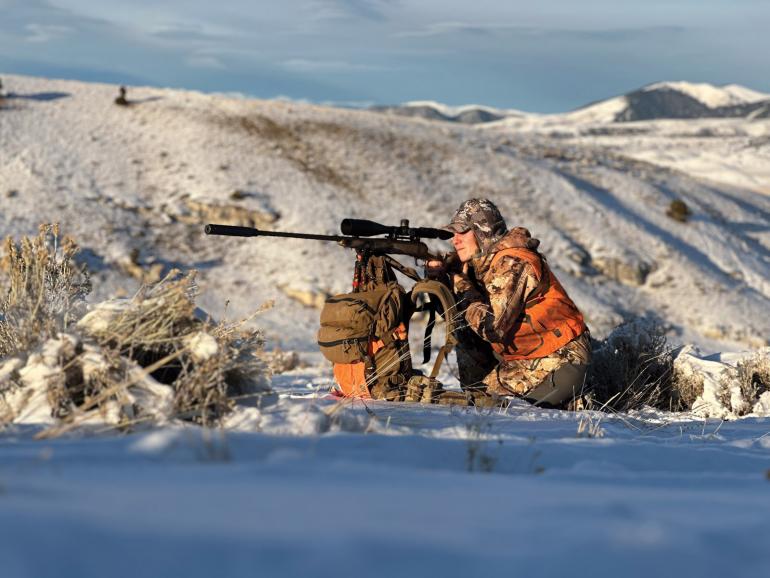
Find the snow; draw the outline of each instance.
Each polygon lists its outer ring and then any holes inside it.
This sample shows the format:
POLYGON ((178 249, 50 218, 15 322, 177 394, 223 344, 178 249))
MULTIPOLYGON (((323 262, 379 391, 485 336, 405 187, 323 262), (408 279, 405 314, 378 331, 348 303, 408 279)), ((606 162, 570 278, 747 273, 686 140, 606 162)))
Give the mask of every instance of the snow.
MULTIPOLYGON (((155 421, 124 433, 106 414, 57 439, 35 440, 53 421, 45 386, 70 338, 61 336, 23 358, 0 359, 0 384, 18 373, 25 384, 2 399, 18 417, 0 435, 0 556, 3 578, 38 576, 426 576, 552 575, 631 576, 671 575, 762 576, 770 562, 770 503, 767 499, 770 395, 766 392, 738 418, 731 390, 726 408, 722 377, 740 361, 765 351, 770 330, 770 223, 769 121, 757 119, 662 121, 606 126, 613 103, 597 118, 578 118, 577 113, 509 118, 480 128, 294 103, 234 99, 183 91, 129 87, 130 108, 114 107, 115 86, 3 75, 5 87, 19 95, 0 111, 0 235, 31 234, 43 221, 56 221, 81 244, 95 287, 86 326, 106 328, 125 302, 105 299, 132 294, 138 284, 125 263, 199 270, 200 305, 218 319, 238 318, 276 301, 252 321, 265 329, 269 346, 299 352, 304 366, 272 378, 278 397, 236 408, 219 430, 207 430, 171 419, 171 390, 135 368, 129 402, 155 410, 155 421), (333 245, 301 241, 204 237, 200 231, 215 210, 234 206, 265 228, 332 234, 346 215, 393 224, 408 216, 414 226, 440 226, 463 199, 473 195, 493 197, 510 223, 529 226, 599 338, 628 316, 654 313, 671 327, 671 340, 698 345, 681 351, 676 364, 704 378, 704 393, 692 413, 672 414, 648 409, 621 415, 543 410, 519 401, 496 411, 332 399, 330 369, 316 352, 317 309, 301 304, 297 296, 344 292, 350 283, 352 254, 333 245), (686 225, 664 216, 671 199, 684 198, 694 215, 686 225), (34 98, 47 92, 66 95, 52 101, 34 98)), ((216 353, 209 336, 201 334, 191 347, 202 356, 216 353)), ((105 359, 87 348, 85 371, 98 371, 105 359)), ((448 387, 457 387, 452 357, 439 376, 448 387)))
POLYGON ((619 96, 561 115, 553 115, 553 118, 560 124, 566 123, 591 124, 602 124, 614 122, 618 114, 622 112, 628 104, 625 96, 619 96))
POLYGON ((763 93, 735 84, 730 84, 719 87, 707 83, 673 82, 668 81, 649 85, 642 90, 653 91, 661 89, 668 89, 678 91, 688 95, 710 108, 746 104, 770 99, 770 94, 763 93))
POLYGON ((427 107, 432 108, 448 118, 456 117, 465 112, 477 110, 488 112, 497 116, 504 117, 514 117, 527 116, 531 114, 515 109, 502 109, 476 104, 471 104, 456 106, 447 105, 439 102, 427 100, 409 101, 400 105, 406 107, 427 107))
POLYGON ((647 576, 656 573, 714 576, 760 574, 769 561, 770 504, 767 500, 768 429, 766 420, 752 418, 729 422, 655 413, 619 416, 589 413, 578 415, 515 404, 504 412, 400 405, 376 402, 344 404, 295 390, 294 384, 315 380, 314 374, 297 372, 279 378, 277 388, 285 393, 277 406, 263 410, 260 427, 208 431, 180 424, 129 435, 32 441, 30 429, 17 425, 3 432, 0 457, 4 507, 0 516, 4 576, 102 575, 129 576, 188 575, 357 576, 426 575, 456 576, 505 574, 513 568, 527 575, 647 576), (580 418, 600 423, 603 437, 578 436, 580 418))
POLYGON ((126 311, 130 303, 129 299, 121 298, 116 298, 100 302, 92 307, 77 323, 78 327, 93 333, 99 333, 107 330, 115 319, 126 311))
POLYGON ((203 361, 209 359, 217 354, 219 350, 219 347, 215 338, 211 335, 204 332, 198 332, 189 336, 188 341, 186 345, 189 349, 192 358, 197 361, 203 361))

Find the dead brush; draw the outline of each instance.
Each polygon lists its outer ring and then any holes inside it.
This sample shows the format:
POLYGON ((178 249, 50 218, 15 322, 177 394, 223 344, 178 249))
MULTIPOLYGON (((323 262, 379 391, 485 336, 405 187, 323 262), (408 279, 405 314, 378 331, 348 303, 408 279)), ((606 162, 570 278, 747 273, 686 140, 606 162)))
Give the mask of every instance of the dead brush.
POLYGON ((737 364, 736 371, 741 392, 744 398, 754 404, 762 394, 770 389, 770 355, 760 353, 756 353, 755 355, 742 361, 737 364))
POLYGON ((243 330, 243 325, 252 318, 235 323, 221 322, 217 324, 196 318, 194 301, 197 291, 194 274, 181 275, 178 271, 173 271, 157 284, 143 286, 123 310, 102 320, 84 318, 85 329, 106 349, 112 349, 146 367, 163 362, 150 373, 157 381, 170 385, 174 390, 174 406, 177 417, 208 425, 217 422, 232 409, 234 397, 264 393, 268 390, 266 377, 270 371, 261 356, 264 341, 260 332, 243 330))
POLYGON ((59 225, 41 225, 38 235, 33 238, 23 237, 18 244, 11 238, 5 239, 4 254, 0 263, 0 289, 3 295, 0 305, 0 358, 27 351, 43 341, 65 330, 83 314, 85 307, 85 297, 92 290, 87 270, 76 266, 74 259, 79 250, 74 241, 67 237, 59 244, 59 225))
POLYGON ((622 412, 639 408, 645 405, 675 411, 688 408, 681 407, 681 397, 675 389, 673 365, 673 349, 668 346, 663 326, 656 321, 643 318, 622 325, 614 330, 593 352, 593 359, 587 378, 587 389, 590 393, 591 409, 622 412))
POLYGON ((89 368, 89 354, 80 342, 73 342, 72 347, 63 347, 60 353, 61 371, 51 376, 48 383, 47 395, 53 416, 64 422, 70 422, 85 414, 84 408, 93 409, 106 419, 111 411, 118 416, 119 422, 133 418, 134 409, 130 401, 131 397, 128 391, 129 381, 132 363, 112 350, 99 350, 99 369, 89 368))
POLYGON ((242 323, 229 324, 223 322, 216 325, 205 324, 200 333, 188 338, 188 350, 180 358, 180 372, 173 384, 175 392, 174 405, 177 416, 204 425, 215 424, 232 409, 235 399, 251 396, 257 397, 268 391, 266 376, 269 372, 267 364, 262 355, 264 340, 259 331, 245 331, 241 329, 242 323), (215 350, 208 354, 197 351, 192 342, 199 335, 211 337, 216 345, 215 350))
POLYGON ((720 400, 723 406, 730 409, 736 416, 742 416, 751 413, 760 396, 770 389, 770 354, 759 352, 738 362, 735 368, 726 370, 721 377, 721 393, 720 400), (740 396, 734 399, 732 394, 733 386, 737 383, 740 396))
MULTIPOLYGON (((173 270, 158 283, 143 285, 124 309, 99 321, 84 324, 86 329, 103 347, 117 350, 122 354, 135 359, 144 365, 149 365, 150 361, 145 357, 162 357, 172 350, 181 348, 183 339, 189 333, 201 322, 195 318, 195 305, 194 301, 197 291, 194 272, 183 276, 179 271, 173 270)), ((85 317, 84 322, 88 321, 90 317, 85 317)), ((97 310, 96 316, 101 315, 97 310)))
POLYGON ((704 393, 704 380, 703 376, 697 373, 689 372, 685 372, 680 369, 675 368, 672 378, 671 391, 671 402, 670 406, 672 410, 683 411, 693 409, 698 399, 704 393))
MULTIPOLYGON (((245 322, 216 324, 196 317, 195 298, 197 291, 194 273, 183 275, 176 270, 157 283, 144 285, 130 301, 106 301, 84 316, 86 294, 90 291, 87 273, 73 265, 77 247, 69 238, 60 246, 58 226, 43 225, 37 238, 5 243, 6 253, 0 265, 0 286, 4 292, 0 307, 0 357, 18 357, 17 366, 26 364, 47 376, 42 384, 51 413, 60 423, 40 434, 43 438, 62 434, 100 414, 117 428, 141 421, 179 417, 207 425, 217 422, 233 407, 233 397, 252 396, 259 399, 268 392, 268 368, 262 357, 263 337, 258 331, 244 329, 245 322), (165 394, 157 382, 171 387, 165 394), (162 399, 163 408, 153 406, 162 399)), ((16 371, 0 395, 26 387, 16 371)))

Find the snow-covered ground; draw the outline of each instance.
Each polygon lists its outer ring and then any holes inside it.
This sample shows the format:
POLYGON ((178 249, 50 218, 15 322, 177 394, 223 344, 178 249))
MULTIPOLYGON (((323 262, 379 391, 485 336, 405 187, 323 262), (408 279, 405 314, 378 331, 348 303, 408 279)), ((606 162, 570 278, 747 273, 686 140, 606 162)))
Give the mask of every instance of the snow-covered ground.
POLYGON ((751 418, 728 422, 652 413, 619 416, 540 410, 516 403, 503 412, 356 401, 344 404, 316 397, 306 384, 329 385, 315 375, 299 371, 277 378, 275 386, 286 394, 275 407, 237 413, 226 430, 211 431, 180 425, 127 435, 31 441, 32 428, 16 426, 0 436, 0 554, 4 576, 340 576, 623 576, 680 575, 715 576, 762 576, 770 562, 770 428, 766 419, 751 418))
MULTIPOLYGON (((238 408, 219 431, 174 422, 125 434, 97 425, 58 439, 34 440, 44 426, 29 418, 0 431, 0 566, 3 576, 330 576, 649 575, 757 576, 770 564, 770 432, 768 392, 749 416, 722 422, 715 391, 722 371, 744 354, 706 356, 712 352, 760 351, 770 336, 770 218, 768 159, 770 120, 714 119, 613 124, 566 115, 525 116, 474 127, 286 102, 254 101, 179 91, 129 87, 130 108, 114 106, 115 86, 2 75, 6 90, 13 93, 0 107, 0 235, 34 234, 40 222, 57 222, 80 243, 94 278, 93 302, 135 290, 138 272, 198 269, 202 307, 218 317, 240 317, 275 299, 274 308, 256 318, 272 346, 298 351, 306 366, 275 377, 276 405, 238 408), (249 222, 257 227, 334 234, 344 216, 395 224, 404 217, 421 226, 439 226, 469 196, 489 196, 512 224, 529 226, 599 338, 625 318, 651 313, 670 325, 672 341, 698 344, 706 354, 688 348, 681 361, 708 371, 707 398, 692 414, 644 412, 627 415, 541 410, 517 403, 496 411, 329 399, 330 370, 314 349, 319 310, 309 305, 325 293, 348 290, 353 255, 336 247, 313 242, 205 237, 201 226, 208 222, 249 222), (664 214, 674 198, 684 199, 694 214, 686 224, 664 214)), ((441 379, 455 387, 450 363, 441 379)))

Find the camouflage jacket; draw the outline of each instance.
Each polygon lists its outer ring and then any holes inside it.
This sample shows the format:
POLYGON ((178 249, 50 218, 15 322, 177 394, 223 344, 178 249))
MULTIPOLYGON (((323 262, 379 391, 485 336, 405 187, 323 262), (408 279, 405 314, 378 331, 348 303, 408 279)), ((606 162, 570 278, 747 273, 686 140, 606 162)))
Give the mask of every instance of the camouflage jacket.
POLYGON ((503 249, 524 247, 535 251, 539 245, 539 241, 531 237, 529 230, 517 227, 509 232, 486 254, 471 261, 469 269, 469 283, 462 283, 455 286, 459 305, 465 308, 465 319, 471 329, 488 342, 501 342, 513 327, 521 313, 528 298, 539 285, 539 281, 531 264, 512 256, 505 256, 492 266, 492 261, 496 252, 503 249))

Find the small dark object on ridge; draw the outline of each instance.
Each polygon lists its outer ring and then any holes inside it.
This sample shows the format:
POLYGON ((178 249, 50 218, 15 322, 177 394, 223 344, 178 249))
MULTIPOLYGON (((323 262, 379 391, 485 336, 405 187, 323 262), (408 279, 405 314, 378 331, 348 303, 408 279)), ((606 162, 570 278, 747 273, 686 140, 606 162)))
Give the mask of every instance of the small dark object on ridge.
POLYGON ((126 89, 124 85, 119 88, 119 95, 114 101, 115 105, 125 106, 130 105, 126 97, 126 89))
POLYGON ((669 208, 665 214, 669 217, 680 222, 687 222, 691 213, 691 212, 683 200, 676 199, 676 200, 671 201, 669 208))

